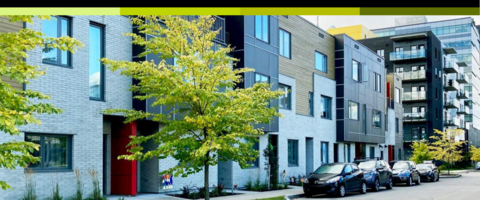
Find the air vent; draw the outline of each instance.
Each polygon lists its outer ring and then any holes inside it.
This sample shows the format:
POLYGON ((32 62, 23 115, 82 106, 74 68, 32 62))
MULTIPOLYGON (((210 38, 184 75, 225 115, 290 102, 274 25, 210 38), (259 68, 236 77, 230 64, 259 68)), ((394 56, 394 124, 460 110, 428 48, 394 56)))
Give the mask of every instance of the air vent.
POLYGON ((321 33, 319 33, 319 37, 324 38, 324 35, 321 33))
POLYGON ((359 49, 359 46, 355 44, 354 47, 357 49, 359 49))
POLYGON ((376 61, 381 62, 381 59, 379 58, 376 59, 378 60, 376 61))

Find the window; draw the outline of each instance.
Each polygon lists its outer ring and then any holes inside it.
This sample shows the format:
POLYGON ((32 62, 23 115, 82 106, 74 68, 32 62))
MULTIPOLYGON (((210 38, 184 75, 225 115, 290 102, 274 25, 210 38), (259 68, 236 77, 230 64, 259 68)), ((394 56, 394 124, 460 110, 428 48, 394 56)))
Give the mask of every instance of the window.
POLYGON ((400 89, 395 87, 394 95, 395 101, 395 103, 400 103, 400 89))
POLYGON ((352 60, 352 79, 356 81, 359 81, 359 75, 360 63, 354 60, 352 60))
POLYGON ((344 162, 350 162, 351 158, 350 160, 350 144, 346 143, 348 144, 344 144, 344 160, 345 158, 344 162))
POLYGON ((438 72, 436 67, 435 70, 435 78, 437 78, 438 72))
POLYGON ((279 36, 280 51, 280 55, 281 55, 287 58, 291 58, 291 40, 290 33, 289 33, 284 30, 280 29, 279 36))
POLYGON ((321 142, 321 160, 322 164, 328 163, 328 159, 329 161, 328 157, 329 153, 328 155, 328 142, 321 142))
POLYGON ((372 118, 373 124, 373 126, 376 127, 381 127, 381 112, 377 110, 372 110, 372 114, 373 120, 372 118))
POLYGON ((360 170, 357 165, 350 165, 352 168, 353 172, 356 172, 360 170))
POLYGON ((397 67, 399 68, 395 68, 397 74, 398 73, 403 73, 403 67, 397 67))
POLYGON ((395 120, 396 126, 395 124, 396 133, 399 133, 399 118, 396 118, 395 120))
MULTIPOLYGON (((52 37, 54 38, 66 36, 71 36, 70 27, 70 20, 71 19, 59 16, 55 16, 48 20, 42 20, 42 32, 48 37, 52 37)), ((45 47, 42 51, 42 62, 45 63, 58 65, 65 66, 71 66, 71 61, 70 63, 71 54, 67 51, 62 51, 58 49, 53 48, 49 48, 45 47)))
POLYGON ((434 52, 435 54, 435 59, 437 59, 437 48, 436 47, 434 52))
POLYGON ((321 96, 321 106, 322 104, 321 111, 321 117, 327 119, 331 119, 331 101, 332 101, 331 97, 323 96, 321 96))
POLYGON ((438 108, 436 108, 436 112, 435 114, 437 121, 438 119, 438 108))
POLYGON ((285 94, 279 97, 279 107, 285 109, 291 110, 291 87, 286 85, 280 84, 279 85, 279 90, 284 91, 285 93, 285 94))
POLYGON ((380 57, 384 57, 384 49, 380 49, 382 50, 377 50, 377 55, 382 56, 380 57))
POLYGON ((25 133, 25 141, 34 143, 40 145, 39 150, 32 153, 33 156, 40 157, 41 161, 29 165, 28 168, 39 170, 56 170, 54 171, 63 170, 68 170, 72 169, 71 136, 67 135, 57 135, 37 134, 33 134, 25 133))
POLYGON ((351 119, 358 120, 358 116, 359 104, 355 102, 350 101, 348 102, 349 114, 349 119, 351 119))
POLYGON ((288 162, 289 166, 298 166, 298 140, 288 140, 288 162))
POLYGON ((309 97, 308 95, 309 103, 309 114, 310 116, 314 116, 314 99, 313 92, 309 92, 309 97))
POLYGON ((399 147, 398 152, 398 160, 401 160, 402 158, 401 154, 402 156, 401 151, 401 150, 399 147))
POLYGON ((263 41, 268 43, 269 41, 269 16, 267 15, 256 15, 255 18, 255 37, 263 41))
POLYGON ((436 90, 435 95, 435 97, 438 101, 438 88, 435 88, 435 92, 436 90))
POLYGON ((376 73, 375 74, 375 91, 381 92, 381 75, 376 73))
POLYGON ((362 119, 363 123, 362 122, 363 126, 363 130, 366 135, 367 133, 367 120, 366 122, 367 116, 367 108, 366 104, 363 104, 363 115, 362 119))
POLYGON ((255 73, 255 83, 269 83, 269 77, 258 73, 255 73))
POLYGON ((321 71, 325 73, 327 73, 327 56, 321 53, 317 52, 315 52, 315 67, 316 69, 321 71))
POLYGON ((100 60, 104 55, 104 28, 95 24, 90 24, 89 37, 90 37, 89 42, 89 81, 90 99, 99 100, 104 100, 104 66, 100 60))
MULTIPOLYGON (((249 161, 248 163, 251 168, 258 168, 259 166, 259 157, 256 157, 258 158, 254 161, 249 161)), ((260 151, 259 150, 259 144, 258 140, 255 140, 253 146, 252 145, 252 150, 260 151)))
POLYGON ((369 151, 370 157, 371 159, 375 158, 375 147, 370 147, 370 153, 369 151))
POLYGON ((351 166, 352 165, 346 165, 344 169, 344 174, 349 173, 351 173, 353 170, 351 166))

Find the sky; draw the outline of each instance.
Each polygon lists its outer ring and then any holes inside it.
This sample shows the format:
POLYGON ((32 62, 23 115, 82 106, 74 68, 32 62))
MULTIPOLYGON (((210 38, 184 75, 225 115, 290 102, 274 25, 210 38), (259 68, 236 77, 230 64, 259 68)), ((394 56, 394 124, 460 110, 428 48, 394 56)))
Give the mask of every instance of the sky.
MULTIPOLYGON (((404 16, 396 16, 390 15, 388 16, 318 16, 318 23, 319 27, 325 30, 329 29, 331 26, 340 27, 362 24, 369 29, 375 29, 382 28, 391 27, 395 26, 395 18, 400 17, 406 17, 404 16)), ((449 16, 426 16, 428 22, 439 21, 450 19, 469 17, 473 17, 477 25, 480 25, 480 16, 449 16)), ((313 23, 313 24, 317 24, 317 16, 308 15, 310 16, 301 15, 306 19, 313 23)))

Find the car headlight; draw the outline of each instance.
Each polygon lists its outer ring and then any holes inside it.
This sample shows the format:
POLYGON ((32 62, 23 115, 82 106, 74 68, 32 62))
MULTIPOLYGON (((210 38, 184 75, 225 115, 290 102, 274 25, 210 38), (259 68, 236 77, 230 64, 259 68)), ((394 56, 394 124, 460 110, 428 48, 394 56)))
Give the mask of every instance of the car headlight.
POLYGON ((305 178, 303 183, 309 183, 308 178, 305 178))
POLYGON ((329 184, 338 182, 340 179, 340 177, 336 177, 331 179, 330 179, 327 181, 325 182, 329 184))

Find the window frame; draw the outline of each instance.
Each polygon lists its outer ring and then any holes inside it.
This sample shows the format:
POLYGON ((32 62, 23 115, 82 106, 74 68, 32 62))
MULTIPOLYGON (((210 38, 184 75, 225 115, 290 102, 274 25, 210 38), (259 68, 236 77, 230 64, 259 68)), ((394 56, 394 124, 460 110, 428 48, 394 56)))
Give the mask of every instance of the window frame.
MULTIPOLYGON (((73 68, 72 65, 72 55, 70 51, 67 51, 67 64, 62 64, 62 54, 61 56, 62 51, 58 49, 57 50, 57 56, 58 60, 55 62, 47 61, 43 59, 43 52, 42 54, 42 64, 45 64, 57 66, 68 68, 73 68)), ((62 19, 65 19, 67 22, 67 35, 68 37, 72 37, 72 18, 67 16, 62 16, 58 15, 56 16, 52 16, 52 18, 57 18, 57 34, 56 38, 62 37, 64 36, 58 36, 61 35, 62 27, 62 19)), ((43 22, 47 19, 43 20, 42 21, 42 30, 43 28, 43 22)), ((42 50, 43 51, 43 47, 42 50)))
MULTIPOLYGON (((105 101, 105 65, 101 62, 99 60, 100 64, 100 98, 92 97, 91 97, 89 93, 89 98, 90 100, 99 101, 105 101)), ((105 34, 105 25, 91 21, 90 20, 89 27, 89 34, 90 32, 90 27, 94 26, 100 29, 100 33, 101 35, 100 39, 101 53, 100 57, 104 59, 106 54, 105 51, 105 34)), ((90 39, 90 33, 89 35, 89 41, 90 39)), ((89 56, 90 54, 90 49, 89 50, 89 56)), ((90 70, 90 65, 89 68, 90 70)), ((90 43, 89 46, 90 47, 90 43)))
POLYGON ((329 162, 329 142, 327 142, 321 141, 321 163, 324 164, 328 164, 329 162), (326 155, 323 148, 325 144, 326 146, 326 155), (326 162, 324 163, 323 161, 325 157, 324 158, 324 154, 326 157, 326 162))
POLYGON ((270 28, 269 30, 270 19, 269 15, 255 15, 254 18, 254 37, 259 40, 268 43, 270 43, 270 28), (257 17, 261 17, 262 19, 261 18, 262 23, 260 29, 261 27, 260 34, 262 36, 258 37, 257 37, 257 17), (264 26, 263 21, 263 17, 266 17, 267 19, 267 29, 266 27, 267 35, 266 41, 263 37, 264 33, 263 32, 264 26))
POLYGON ((280 28, 279 31, 279 55, 280 55, 286 58, 291 59, 291 54, 292 56, 291 49, 292 51, 291 45, 292 47, 291 38, 291 33, 285 30, 280 28), (281 41, 283 41, 282 38, 284 39, 284 36, 285 34, 288 35, 289 39, 288 52, 288 56, 287 56, 283 54, 285 50, 285 44, 281 41), (283 45, 283 53, 282 50, 282 43, 283 45))
POLYGON ((361 63, 353 59, 352 60, 352 80, 353 80, 357 82, 361 82, 360 79, 360 73, 361 63), (356 78, 355 80, 354 71, 358 71, 357 72, 356 74, 356 78), (356 68, 356 70, 354 68, 354 63, 357 63, 356 68))
POLYGON ((287 158, 288 166, 290 167, 295 166, 299 166, 299 162, 298 155, 299 155, 298 150, 298 146, 299 140, 293 139, 288 139, 287 142, 287 146, 288 154, 293 153, 294 157, 292 160, 290 160, 290 156, 288 155, 287 154, 287 158), (295 148, 291 150, 289 149, 290 145, 290 143, 294 144, 295 148), (292 163, 289 161, 294 161, 293 163, 292 163), (291 152, 292 151, 294 152, 291 152))
POLYGON ((255 72, 254 75, 254 83, 264 83, 261 81, 257 82, 256 78, 257 76, 258 75, 264 77, 268 78, 267 79, 267 84, 270 84, 270 76, 265 75, 257 72, 255 72))
POLYGON ((332 120, 332 98, 328 96, 322 95, 321 96, 321 111, 320 115, 322 119, 325 119, 332 120), (323 100, 325 99, 329 101, 328 105, 328 109, 327 109, 328 111, 326 117, 323 116, 323 113, 325 109, 324 108, 324 104, 323 100))
POLYGON ((401 104, 401 100, 400 93, 401 93, 399 88, 397 87, 395 87, 394 90, 394 96, 395 94, 394 98, 394 102, 399 104, 400 102, 401 104))
MULTIPOLYGON (((252 169, 259 168, 260 154, 255 161, 252 161, 246 162, 251 165, 252 166, 250 166, 246 168, 252 169)), ((260 149, 259 138, 256 138, 255 142, 254 140, 254 145, 252 146, 252 150, 256 150, 259 151, 259 155, 260 153, 260 149)))
POLYGON ((308 95, 309 105, 309 116, 315 117, 314 116, 314 93, 312 92, 310 92, 308 93, 309 97, 308 95))
POLYGON ((360 104, 356 102, 352 101, 349 100, 348 103, 348 116, 350 120, 357 120, 358 122, 359 118, 359 109, 360 111, 359 106, 360 104), (356 118, 351 118, 351 114, 350 103, 356 104, 357 106, 357 113, 356 118))
POLYGON ((292 110, 292 99, 291 95, 292 93, 291 86, 284 84, 279 83, 279 89, 282 88, 286 88, 288 90, 287 93, 287 97, 286 97, 288 101, 288 107, 282 107, 282 99, 286 99, 284 98, 280 99, 279 97, 279 108, 282 109, 288 110, 292 110))
POLYGON ((322 53, 318 51, 315 51, 315 56, 314 60, 315 60, 314 66, 315 64, 315 69, 320 71, 324 73, 328 73, 328 57, 327 55, 322 53), (324 70, 320 69, 322 68, 317 68, 317 56, 323 56, 325 61, 324 63, 325 67, 324 65, 324 70))
POLYGON ((69 172, 73 171, 73 135, 65 134, 61 134, 41 133, 29 132, 25 132, 24 137, 24 141, 26 141, 27 136, 39 136, 40 138, 40 160, 39 162, 40 166, 31 168, 27 166, 25 169, 30 169, 35 172, 69 172), (66 160, 67 167, 44 167, 45 162, 44 157, 45 159, 45 137, 66 137, 67 139, 67 162, 66 160))
POLYGON ((372 126, 375 128, 381 128, 382 123, 381 116, 382 116, 381 111, 373 109, 372 110, 372 126), (378 122, 378 127, 376 124, 375 118, 377 114, 379 119, 378 122))

